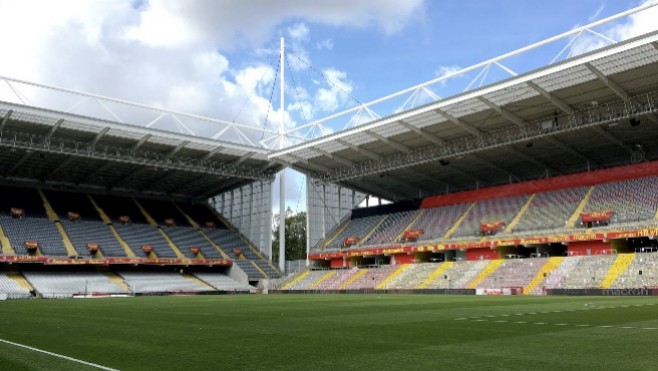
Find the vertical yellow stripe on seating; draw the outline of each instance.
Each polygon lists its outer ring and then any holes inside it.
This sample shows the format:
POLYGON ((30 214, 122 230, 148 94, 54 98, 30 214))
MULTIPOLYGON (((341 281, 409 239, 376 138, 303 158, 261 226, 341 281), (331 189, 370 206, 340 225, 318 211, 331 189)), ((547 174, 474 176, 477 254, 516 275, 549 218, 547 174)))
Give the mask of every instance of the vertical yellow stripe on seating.
POLYGON ((325 274, 325 275, 321 277, 309 286, 308 289, 313 289, 319 285, 323 282, 331 277, 336 274, 336 271, 330 271, 325 274))
POLYGON ((368 271, 368 269, 360 269, 359 271, 347 280, 341 284, 338 288, 339 290, 345 289, 351 284, 356 281, 361 277, 365 275, 368 271))
POLYGON ((446 233, 443 238, 450 238, 458 228, 468 214, 474 206, 475 206, 476 202, 473 202, 460 217, 455 223, 446 233))
POLYGON ((524 288, 523 293, 526 295, 531 294, 537 286, 539 286, 551 272, 555 270, 563 261, 565 257, 550 257, 544 265, 537 273, 533 278, 524 288))
POLYGON ((573 228, 578 220, 585 207, 588 202, 588 201, 595 189, 595 186, 591 186, 586 194, 583 198, 578 206, 567 222, 567 227, 573 228))
POLYGON ((618 254, 617 257, 611 267, 610 267, 606 276, 600 284, 599 288, 606 289, 610 288, 614 284, 618 277, 626 271, 633 262, 636 256, 636 253, 627 253, 623 254, 618 254))
POLYGON ((374 287, 376 288, 374 289, 382 289, 386 288, 387 284, 407 269, 409 268, 410 264, 402 264, 394 271, 382 281, 374 287))
POLYGON ((231 260, 230 256, 228 256, 228 254, 224 252, 222 248, 211 239, 203 230, 199 229, 198 231, 214 248, 222 255, 223 259, 231 260))
POLYGON ((21 287, 30 291, 34 290, 34 289, 21 273, 15 272, 8 272, 7 271, 6 276, 14 281, 21 287))
POLYGON ((424 280, 417 286, 417 289, 422 289, 426 288, 435 280, 439 277, 451 267, 454 265, 454 262, 450 261, 449 262, 445 262, 441 264, 424 280))
POLYGON ((424 213, 426 209, 420 209, 418 213, 408 225, 403 228, 393 241, 398 243, 404 234, 404 231, 407 230, 412 229, 413 225, 419 220, 424 213))
MULTIPOLYGON (((282 275, 283 273, 278 266, 273 264, 270 260, 265 258, 259 250, 236 228, 216 210, 208 205, 207 204, 208 209, 231 231, 235 233, 245 244, 250 250, 262 260, 266 262, 274 271, 282 275)), ((269 277, 266 273, 265 277, 269 277)))
POLYGON ((203 287, 207 289, 211 289, 213 291, 218 291, 213 286, 206 282, 193 275, 187 273, 183 273, 182 276, 187 279, 192 281, 203 287))
POLYGON ((91 203, 98 213, 102 221, 107 224, 112 223, 111 219, 104 211, 95 201, 92 197, 91 195, 87 194, 87 196, 91 203))
POLYGON ((7 255, 14 255, 15 253, 12 246, 10 241, 6 235, 5 234, 1 226, 0 227, 0 242, 2 246, 2 254, 7 255))
POLYGON ((46 212, 48 219, 54 221, 59 220, 58 216, 47 199, 45 195, 41 189, 37 189, 38 192, 42 200, 44 208, 46 212))
POLYGON ((303 279, 310 274, 311 271, 309 270, 305 270, 307 271, 302 272, 299 274, 292 280, 281 287, 281 290, 286 290, 295 285, 295 284, 303 279))
POLYGON ((132 198, 133 201, 139 209, 147 221, 149 225, 157 227, 159 225, 158 224, 147 211, 135 198, 132 198))
POLYGON ((491 261, 478 275, 469 285, 468 288, 475 288, 485 279, 492 274, 501 266, 504 261, 503 259, 497 259, 491 261))
POLYGON ((265 278, 269 278, 269 277, 266 273, 266 272, 261 269, 255 262, 256 261, 250 261, 250 262, 265 278))
POLYGON ((360 240, 358 244, 361 245, 366 242, 379 227, 390 215, 391 214, 386 214, 366 235, 365 237, 360 240))
POLYGON ((128 286, 124 280, 113 272, 105 272, 104 274, 112 281, 115 283, 125 291, 127 292, 131 292, 130 288, 128 286))
POLYGON ((324 249, 332 243, 342 232, 351 222, 351 219, 348 219, 345 224, 343 224, 340 228, 335 231, 331 238, 328 239, 323 246, 323 250, 324 249))
POLYGON ((127 257, 131 257, 132 258, 137 257, 133 250, 121 237, 118 232, 113 225, 108 225, 109 228, 112 233, 119 243, 119 244, 126 253, 127 257))
POLYGON ((179 211, 186 219, 190 225, 194 228, 200 228, 199 224, 186 213, 183 210, 177 203, 172 201, 171 203, 175 206, 175 208, 179 210, 179 211))
POLYGON ((523 216, 530 206, 536 195, 537 194, 532 194, 528 199, 524 205, 515 217, 506 228, 503 233, 511 233, 512 231, 520 221, 523 216))
POLYGON ((59 221, 54 221, 55 225, 59 232, 62 238, 62 241, 67 252, 68 257, 69 256, 78 256, 78 253, 74 247, 67 234, 64 228, 59 221))
POLYGON ((174 252, 179 259, 185 259, 186 257, 178 247, 165 232, 165 231, 158 227, 157 229, 166 241, 169 246, 174 252))

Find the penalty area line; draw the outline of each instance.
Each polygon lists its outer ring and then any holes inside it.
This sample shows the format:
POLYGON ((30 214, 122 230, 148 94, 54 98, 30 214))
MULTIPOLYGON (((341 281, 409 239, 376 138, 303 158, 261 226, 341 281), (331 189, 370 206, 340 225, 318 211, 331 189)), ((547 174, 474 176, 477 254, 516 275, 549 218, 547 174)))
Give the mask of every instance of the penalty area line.
POLYGON ((3 343, 22 348, 41 353, 59 358, 78 363, 97 368, 102 370, 113 371, 119 371, 119 370, 112 368, 89 362, 63 355, 51 352, 22 344, 17 343, 2 339, 0 339, 0 343, 3 343))

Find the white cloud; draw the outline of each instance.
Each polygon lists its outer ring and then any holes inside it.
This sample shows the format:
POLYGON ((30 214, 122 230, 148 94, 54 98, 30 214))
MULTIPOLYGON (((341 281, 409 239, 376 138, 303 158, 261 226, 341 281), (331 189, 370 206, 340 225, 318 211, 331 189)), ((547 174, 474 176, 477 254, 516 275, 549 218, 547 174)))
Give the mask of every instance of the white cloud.
POLYGON ((325 49, 326 50, 332 50, 334 46, 334 43, 332 39, 330 38, 328 38, 316 43, 316 49, 321 50, 325 49))
POLYGON ((308 26, 304 22, 299 22, 289 27, 287 31, 289 36, 295 41, 302 42, 307 41, 309 38, 310 31, 308 26))
MULTIPOLYGON (((655 21, 658 19, 658 7, 652 7, 645 10, 625 18, 622 22, 603 30, 595 30, 607 37, 617 41, 624 40, 658 30, 658 22, 655 21)), ((572 44, 569 55, 573 56, 581 54, 609 45, 609 41, 598 36, 585 32, 572 44)), ((597 17, 602 10, 600 7, 591 18, 597 17)), ((644 3, 652 2, 648 0, 644 3)))
POLYGON ((602 3, 592 15, 588 17, 589 22, 593 22, 597 20, 602 12, 605 8, 605 4, 602 3))

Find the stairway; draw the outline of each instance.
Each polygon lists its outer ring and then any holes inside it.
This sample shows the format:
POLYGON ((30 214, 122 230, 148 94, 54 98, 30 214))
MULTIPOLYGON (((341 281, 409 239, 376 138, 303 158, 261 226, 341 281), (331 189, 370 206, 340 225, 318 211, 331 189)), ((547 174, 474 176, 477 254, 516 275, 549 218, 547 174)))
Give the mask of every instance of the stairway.
POLYGON ((430 285, 430 284, 443 274, 454 265, 454 262, 450 261, 451 262, 445 262, 443 263, 436 269, 422 282, 416 287, 419 289, 423 289, 430 285))
POLYGON ((394 271, 388 276, 378 284, 375 287, 375 289, 385 289, 388 283, 390 282, 398 276, 407 269, 409 268, 410 264, 402 264, 394 271))
POLYGON ((550 257, 543 267, 538 271, 536 276, 524 287, 523 293, 527 295, 532 293, 549 275, 553 271, 564 261, 564 257, 550 257))
POLYGON ((478 284, 479 284, 485 279, 492 274, 501 266, 504 261, 503 259, 497 259, 491 261, 478 275, 468 286, 470 288, 476 288, 478 284))
POLYGON ((609 269, 607 274, 598 288, 607 289, 611 288, 621 274, 624 273, 633 262, 636 256, 636 253, 629 253, 625 254, 619 254, 609 269))

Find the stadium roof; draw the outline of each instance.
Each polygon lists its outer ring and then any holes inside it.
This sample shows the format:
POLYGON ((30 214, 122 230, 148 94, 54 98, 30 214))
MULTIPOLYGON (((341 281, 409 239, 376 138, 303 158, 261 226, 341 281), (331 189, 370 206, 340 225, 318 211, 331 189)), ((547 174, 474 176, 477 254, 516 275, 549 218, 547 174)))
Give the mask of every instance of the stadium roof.
MULTIPOLYGON (((27 184, 61 188, 87 189, 92 191, 147 195, 182 199, 205 198, 253 180, 270 180, 281 167, 267 159, 268 150, 247 144, 207 138, 195 135, 132 125, 112 120, 106 120, 23 104, 0 102, 0 174, 2 183, 27 184)), ((172 112, 162 111, 159 118, 172 112)))
POLYGON ((392 200, 406 199, 577 172, 658 158, 658 106, 658 31, 620 42, 476 89, 428 104, 394 114, 339 132, 295 145, 273 153, 270 157, 323 181, 335 182, 392 200))

